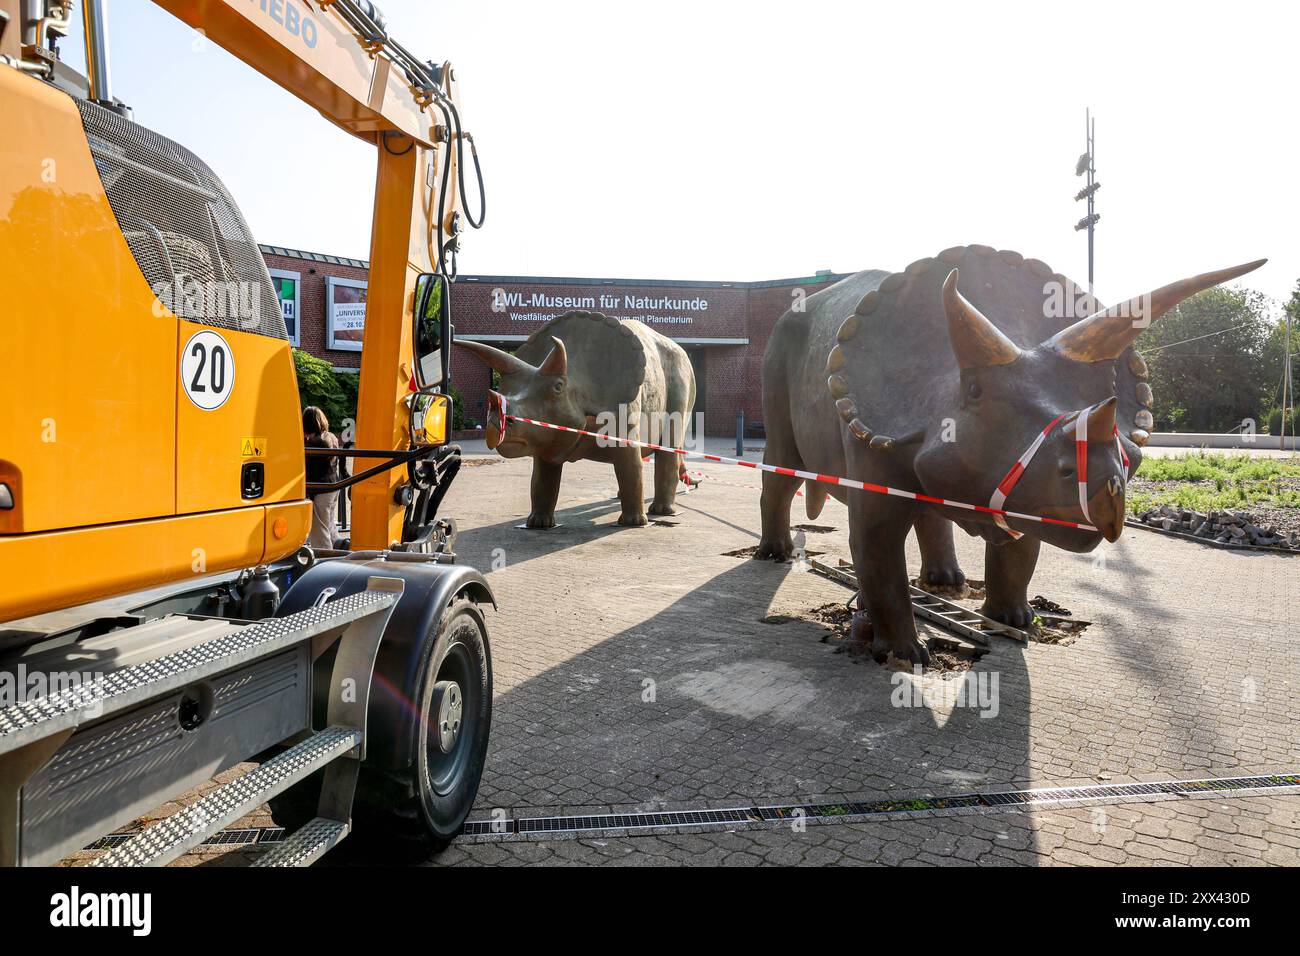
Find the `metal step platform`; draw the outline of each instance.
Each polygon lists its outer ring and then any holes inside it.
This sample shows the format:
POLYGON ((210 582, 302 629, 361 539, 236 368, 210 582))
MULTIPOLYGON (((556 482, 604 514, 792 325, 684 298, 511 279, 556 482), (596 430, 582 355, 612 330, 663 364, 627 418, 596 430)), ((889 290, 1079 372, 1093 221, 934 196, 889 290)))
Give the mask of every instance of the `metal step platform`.
POLYGON ((339 843, 349 833, 349 824, 319 816, 310 821, 251 865, 258 867, 297 867, 310 865, 339 843))
POLYGON ((163 865, 322 767, 325 772, 317 824, 310 833, 292 835, 280 860, 311 862, 349 832, 357 770, 365 755, 365 725, 374 662, 386 625, 404 587, 400 579, 375 575, 367 590, 285 616, 256 622, 174 614, 69 645, 33 651, 4 667, 49 675, 96 665, 72 685, 51 685, 46 695, 0 707, 0 865, 49 865, 229 769, 277 745, 294 742, 288 749, 115 847, 93 862, 99 866, 163 865), (331 679, 355 681, 356 695, 331 695, 323 731, 311 732, 313 661, 337 643, 331 679))
POLYGON ((91 865, 100 867, 165 865, 323 766, 355 749, 362 741, 362 731, 341 727, 331 727, 312 736, 257 768, 214 790, 186 808, 155 824, 94 860, 91 865))
MULTIPOLYGON (((396 602, 396 594, 366 591, 285 617, 252 624, 221 622, 215 636, 193 647, 113 672, 51 695, 0 708, 0 755, 60 731, 75 729, 92 710, 97 718, 107 716, 298 643, 389 608, 396 602)), ((196 626, 189 618, 166 619, 141 626, 162 632, 196 626)))

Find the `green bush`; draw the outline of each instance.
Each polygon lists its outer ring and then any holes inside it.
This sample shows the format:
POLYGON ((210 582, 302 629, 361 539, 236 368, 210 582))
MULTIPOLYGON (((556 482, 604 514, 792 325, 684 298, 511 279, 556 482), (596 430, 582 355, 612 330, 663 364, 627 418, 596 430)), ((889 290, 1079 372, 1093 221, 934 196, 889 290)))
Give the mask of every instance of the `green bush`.
POLYGON ((329 420, 331 430, 337 434, 343 430, 345 420, 356 418, 358 375, 354 373, 336 373, 327 361, 317 358, 302 350, 294 349, 293 356, 302 408, 313 404, 323 410, 329 420))

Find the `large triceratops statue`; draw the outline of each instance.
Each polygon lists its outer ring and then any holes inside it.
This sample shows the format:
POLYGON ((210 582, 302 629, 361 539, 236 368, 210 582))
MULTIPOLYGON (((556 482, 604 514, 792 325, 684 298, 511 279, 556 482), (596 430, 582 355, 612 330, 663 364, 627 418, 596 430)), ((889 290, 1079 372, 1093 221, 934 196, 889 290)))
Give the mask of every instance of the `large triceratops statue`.
MULTIPOLYGON (((637 320, 620 320, 598 313, 573 310, 550 321, 511 354, 482 343, 459 340, 455 344, 472 352, 501 375, 499 388, 509 415, 682 449, 695 399, 695 380, 690 360, 681 347, 637 320)), ((563 463, 587 459, 613 464, 621 503, 620 526, 647 525, 642 478, 642 452, 637 448, 531 424, 501 420, 498 408, 491 409, 485 431, 486 443, 507 458, 534 457, 528 528, 553 528, 563 463)), ((648 513, 654 517, 674 514, 676 488, 682 468, 681 456, 670 452, 655 452, 654 496, 648 513)))
MULTIPOLYGON (((1190 295, 1258 268, 1264 260, 1179 281, 1110 309, 1102 309, 1078 287, 1039 261, 981 246, 968 246, 915 262, 902 273, 860 272, 806 299, 803 311, 786 313, 776 324, 764 357, 765 463, 849 478, 950 501, 1089 525, 1092 531, 811 482, 805 491, 808 518, 816 518, 830 493, 848 506, 852 558, 862 590, 858 605, 871 621, 872 655, 924 662, 930 657, 917 638, 909 595, 905 551, 906 535, 915 526, 921 553, 923 583, 960 586, 965 579, 955 556, 951 523, 986 539, 986 616, 1019 627, 1033 621, 1026 594, 1042 541, 1079 554, 1119 537, 1125 517, 1125 483, 1137 466, 1152 423, 1146 365, 1131 345, 1145 327, 1190 295)), ((792 552, 789 509, 800 479, 763 473, 762 536, 757 557, 784 559, 792 552)))

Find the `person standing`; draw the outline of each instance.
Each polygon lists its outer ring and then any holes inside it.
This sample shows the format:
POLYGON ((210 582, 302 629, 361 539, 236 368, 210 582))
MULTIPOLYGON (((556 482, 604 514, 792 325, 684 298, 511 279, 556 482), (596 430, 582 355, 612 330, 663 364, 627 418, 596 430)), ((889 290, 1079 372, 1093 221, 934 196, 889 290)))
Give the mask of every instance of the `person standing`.
MULTIPOLYGON (((313 505, 311 528, 308 542, 314 550, 333 549, 336 523, 338 491, 308 493, 313 505)), ((307 406, 303 413, 303 428, 306 447, 336 449, 340 447, 339 439, 330 431, 328 418, 322 410, 315 406, 307 406)), ((306 482, 311 483, 333 483, 341 480, 341 470, 338 457, 309 455, 306 459, 306 482)))

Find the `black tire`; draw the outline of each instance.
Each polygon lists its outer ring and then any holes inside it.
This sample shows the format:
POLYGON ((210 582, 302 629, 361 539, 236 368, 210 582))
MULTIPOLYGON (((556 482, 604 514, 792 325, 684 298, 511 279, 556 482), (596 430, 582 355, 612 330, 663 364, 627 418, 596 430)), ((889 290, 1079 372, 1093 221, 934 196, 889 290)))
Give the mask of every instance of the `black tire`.
MULTIPOLYGON (((485 760, 491 723, 492 673, 487 629, 481 610, 471 599, 461 597, 449 607, 438 634, 427 641, 417 684, 418 716, 416 758, 406 769, 390 770, 361 765, 353 811, 353 831, 328 858, 334 861, 404 862, 422 860, 445 848, 459 833, 474 803, 485 760), (461 723, 448 754, 440 744, 440 728, 431 709, 447 696, 449 679, 461 690, 461 723)), ((292 831, 315 816, 323 772, 319 772, 270 802, 275 823, 292 831)))

